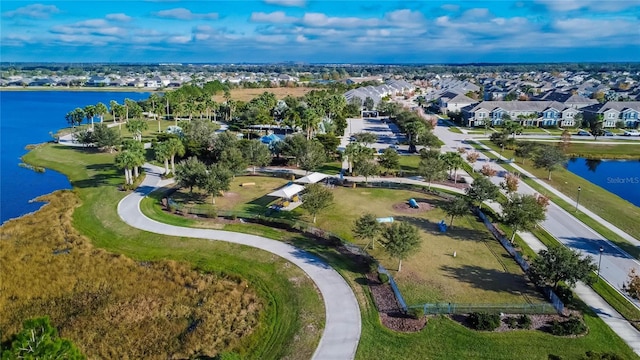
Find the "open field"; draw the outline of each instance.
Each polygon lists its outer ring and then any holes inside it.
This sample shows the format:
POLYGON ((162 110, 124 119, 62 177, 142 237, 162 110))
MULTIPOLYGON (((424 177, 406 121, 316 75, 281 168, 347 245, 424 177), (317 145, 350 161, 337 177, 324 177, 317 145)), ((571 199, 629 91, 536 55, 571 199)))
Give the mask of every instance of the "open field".
MULTIPOLYGON (((350 282, 359 300, 362 313, 363 331, 356 356, 357 360, 374 359, 406 360, 411 358, 456 360, 463 359, 511 360, 516 359, 546 360, 552 354, 567 359, 580 359, 586 351, 614 352, 624 359, 638 359, 626 344, 613 333, 610 328, 591 311, 585 307, 585 322, 590 327, 587 335, 575 338, 563 338, 536 331, 518 331, 503 333, 490 333, 471 330, 443 316, 430 317, 425 328, 416 333, 398 333, 390 330, 381 325, 378 314, 367 287, 362 281, 364 270, 353 267, 345 256, 330 248, 319 245, 313 241, 298 237, 291 242, 323 258, 336 269, 350 282)), ((285 241, 291 237, 287 232, 259 225, 239 224, 226 225, 224 229, 255 234, 285 241)))
MULTIPOLYGON (((293 359, 308 359, 314 351, 322 331, 324 320, 324 308, 312 282, 296 267, 274 255, 251 248, 219 242, 163 236, 133 229, 121 221, 116 212, 116 204, 126 194, 117 190, 117 185, 122 183, 122 176, 113 164, 113 154, 99 153, 91 149, 69 148, 59 145, 48 144, 34 150, 25 156, 25 161, 35 165, 47 167, 65 173, 70 179, 76 195, 82 204, 73 213, 73 225, 83 235, 87 236, 95 247, 117 254, 122 254, 136 262, 150 262, 167 259, 184 263, 190 268, 234 281, 245 281, 264 305, 252 335, 243 337, 234 346, 230 345, 215 350, 238 352, 243 358, 272 359, 287 357, 293 359)), ((86 329, 87 334, 98 335, 97 331, 86 329)), ((117 351, 129 351, 126 347, 120 347, 117 351)), ((127 355, 116 351, 120 358, 127 355)))
MULTIPOLYGON (((442 302, 470 303, 479 301, 489 303, 541 303, 546 302, 535 289, 526 281, 520 268, 480 222, 470 214, 454 221, 454 226, 445 234, 438 232, 437 222, 448 217, 439 207, 444 200, 433 196, 400 190, 337 187, 332 190, 336 203, 320 214, 316 225, 364 247, 366 242, 354 241, 352 230, 354 221, 362 214, 370 212, 380 217, 393 216, 396 221, 410 222, 419 228, 423 241, 420 251, 403 262, 403 271, 394 274, 407 302, 411 304, 442 302), (435 206, 431 210, 411 214, 395 209, 394 205, 402 204, 413 197, 426 206, 435 206), (455 259, 452 255, 454 250, 459 254, 455 259)), ((266 207, 275 198, 262 196, 287 181, 268 177, 238 177, 232 186, 232 196, 224 199, 225 203, 216 205, 217 209, 264 214, 266 207), (250 181, 257 184, 243 189, 238 184, 250 181)), ((397 260, 391 258, 378 247, 370 253, 388 269, 397 269, 397 260)), ((304 209, 298 208, 291 212, 281 212, 275 216, 311 222, 311 218, 304 209)), ((179 200, 188 196, 187 190, 180 190, 177 194, 184 194, 172 198, 179 200)), ((204 223, 196 226, 208 226, 204 223)))
MULTIPOLYGON (((582 189, 581 193, 580 204, 631 235, 637 237, 640 232, 640 222, 637 220, 640 216, 640 208, 594 184, 570 172, 563 168, 552 172, 552 181, 547 180, 547 170, 534 168, 530 159, 523 166, 518 158, 518 165, 530 172, 539 179, 549 184, 569 197, 575 200, 577 195, 576 187, 580 186, 582 189)), ((501 150, 489 141, 481 142, 499 153, 501 150)), ((510 158, 514 157, 513 150, 504 150, 503 156, 510 158)), ((612 238, 607 234, 601 232, 602 235, 614 240, 619 237, 616 236, 612 238)), ((548 191, 543 189, 539 191, 549 197, 548 191)), ((631 251, 632 255, 638 257, 638 251, 631 251)), ((601 231, 595 227, 594 227, 599 233, 601 231)), ((590 222, 586 224, 592 226, 590 222)), ((578 217, 583 221, 582 217, 578 217)), ((622 242, 627 243, 623 239, 622 242)))
MULTIPOLYGON (((237 101, 249 101, 254 98, 265 92, 269 92, 275 94, 276 98, 281 99, 289 95, 296 97, 300 97, 313 90, 315 88, 303 87, 278 87, 276 88, 257 88, 253 89, 249 88, 239 88, 230 90, 231 98, 237 101)), ((224 102, 225 100, 223 94, 218 94, 214 96, 214 100, 218 102, 224 102)))
MULTIPOLYGON (((323 310, 314 291, 303 282, 296 288, 286 279, 292 277, 299 278, 299 274, 291 273, 295 269, 271 255, 253 249, 221 243, 181 238, 172 238, 149 234, 132 229, 120 222, 112 208, 123 195, 108 186, 95 190, 88 189, 103 181, 119 182, 119 174, 110 164, 110 159, 99 161, 95 157, 89 158, 87 152, 50 145, 29 154, 27 158, 33 165, 50 166, 68 173, 84 203, 74 214, 74 225, 91 236, 93 243, 119 253, 131 254, 137 260, 150 260, 170 258, 191 263, 199 269, 228 275, 230 269, 249 282, 261 297, 273 293, 272 304, 265 307, 265 315, 260 324, 279 334, 285 341, 274 341, 279 336, 269 336, 256 339, 262 347, 271 351, 248 357, 253 358, 283 349, 288 358, 309 359, 320 334, 314 331, 315 337, 302 329, 320 329, 323 322, 308 321, 322 316, 323 310), (99 198, 106 201, 100 206, 88 206, 88 201, 99 198), (293 325, 302 340, 286 342, 297 333, 290 329, 293 325)), ((231 224, 229 230, 256 233, 282 240, 288 239, 293 243, 324 258, 350 282, 359 300, 363 318, 363 332, 356 359, 382 358, 387 359, 428 358, 441 359, 473 358, 478 359, 547 359, 549 354, 570 358, 578 358, 588 350, 617 352, 624 360, 637 358, 628 347, 600 320, 588 311, 584 318, 590 329, 587 335, 576 338, 562 338, 534 331, 519 331, 507 333, 487 333, 470 330, 444 317, 431 318, 423 331, 412 334, 398 334, 381 326, 367 287, 361 281, 364 269, 357 267, 336 250, 299 236, 293 236, 283 231, 256 225, 231 224)), ((261 356, 265 358, 273 358, 279 356, 261 356)))

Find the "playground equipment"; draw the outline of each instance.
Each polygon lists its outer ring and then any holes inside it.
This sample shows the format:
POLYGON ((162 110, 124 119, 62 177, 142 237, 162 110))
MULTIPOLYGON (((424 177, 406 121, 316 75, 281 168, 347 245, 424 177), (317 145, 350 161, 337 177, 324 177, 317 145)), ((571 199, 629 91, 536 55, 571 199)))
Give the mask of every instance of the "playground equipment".
POLYGON ((408 204, 409 202, 410 207, 415 209, 419 208, 419 204, 417 202, 414 198, 410 198, 412 199, 409 199, 408 204))
POLYGON ((378 218, 376 219, 378 223, 392 223, 394 222, 394 218, 392 217, 386 217, 382 218, 378 218))
POLYGON ((445 220, 441 220, 438 224, 438 225, 440 232, 445 233, 447 230, 447 226, 445 222, 445 220))

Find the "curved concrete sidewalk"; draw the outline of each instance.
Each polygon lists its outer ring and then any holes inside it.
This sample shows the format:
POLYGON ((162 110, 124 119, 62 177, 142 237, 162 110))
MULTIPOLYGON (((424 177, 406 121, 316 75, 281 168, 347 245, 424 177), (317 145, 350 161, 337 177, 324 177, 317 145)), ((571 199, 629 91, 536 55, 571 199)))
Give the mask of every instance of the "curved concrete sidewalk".
POLYGON ((293 263, 302 269, 315 283, 323 297, 326 316, 324 330, 318 346, 312 359, 321 360, 331 360, 354 359, 361 332, 361 323, 360 310, 353 291, 340 274, 319 258, 307 252, 285 243, 257 236, 226 231, 180 227, 157 222, 147 217, 141 212, 139 207, 140 201, 160 184, 160 174, 163 170, 149 164, 144 164, 146 176, 140 187, 136 191, 122 199, 118 206, 118 214, 127 224, 142 230, 165 235, 224 241, 258 248, 275 254, 293 263))

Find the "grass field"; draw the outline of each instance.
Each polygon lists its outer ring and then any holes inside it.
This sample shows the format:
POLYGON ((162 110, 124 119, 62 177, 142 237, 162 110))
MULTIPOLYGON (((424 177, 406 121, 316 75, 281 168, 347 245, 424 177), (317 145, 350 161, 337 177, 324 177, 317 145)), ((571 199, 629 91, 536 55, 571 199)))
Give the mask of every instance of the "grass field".
MULTIPOLYGON (((640 216, 640 208, 594 184, 574 174, 563 168, 552 172, 552 181, 547 180, 547 171, 543 169, 537 169, 532 166, 531 160, 527 161, 523 166, 518 158, 518 165, 530 172, 539 179, 549 184, 569 197, 575 200, 577 196, 577 187, 580 186, 582 190, 581 193, 580 204, 631 235, 636 237, 640 237, 640 222, 637 220, 640 216)), ((481 142, 497 152, 501 151, 494 144, 488 141, 481 142)), ((514 158, 513 150, 505 150, 502 155, 508 158, 514 158)), ((541 189, 541 193, 549 196, 548 191, 541 189)), ((634 250, 631 254, 638 257, 638 252, 634 250)), ((602 235, 609 237, 608 233, 603 233, 602 235)), ((613 239, 620 238, 616 235, 613 239)), ((587 225, 592 226, 589 222, 587 225)), ((584 221, 580 216, 579 218, 584 221)))
MULTIPOLYGON (((323 258, 343 275, 351 284, 360 304, 363 324, 361 339, 355 359, 387 359, 391 360, 420 359, 465 359, 508 360, 515 359, 547 360, 551 354, 567 359, 580 359, 587 351, 614 352, 624 359, 634 359, 638 358, 626 344, 612 332, 610 328, 591 311, 585 310, 585 322, 590 327, 587 335, 575 338, 563 338, 536 331, 519 331, 504 333, 491 333, 474 331, 464 327, 444 316, 438 316, 429 319, 425 328, 418 333, 396 333, 382 326, 367 287, 362 281, 362 269, 354 268, 343 254, 337 253, 334 249, 320 246, 312 241, 297 237, 292 242, 323 258)), ((291 235, 283 231, 259 225, 235 224, 224 226, 229 230, 256 234, 280 240, 291 239, 291 235)))
MULTIPOLYGON (((47 167, 64 173, 69 177, 81 204, 73 213, 73 226, 90 239, 94 246, 143 262, 169 259, 184 263, 192 268, 221 277, 245 281, 263 302, 264 306, 252 335, 242 337, 235 347, 231 343, 217 351, 237 351, 244 358, 261 359, 265 358, 274 359, 285 357, 296 359, 308 359, 316 348, 324 323, 324 307, 312 283, 298 268, 271 254, 251 248, 219 242, 163 236, 133 229, 121 221, 116 212, 116 204, 126 194, 117 190, 116 185, 122 183, 122 176, 113 164, 113 154, 101 154, 89 149, 67 148, 63 146, 49 144, 34 150, 25 156, 25 161, 35 165, 47 167)), ((121 347, 116 354, 123 354, 116 357, 131 357, 126 354, 127 347, 121 347)), ((85 329, 88 334, 98 335, 97 328, 85 329)), ((48 312, 44 307, 42 313, 48 312)))
MULTIPOLYGON (((315 88, 301 87, 280 87, 276 88, 261 88, 251 89, 245 88, 231 89, 230 92, 232 100, 249 101, 254 98, 265 92, 269 92, 275 94, 276 98, 281 99, 289 95, 296 97, 300 97, 313 90, 315 88)), ((223 94, 218 94, 214 96, 214 100, 218 102, 224 102, 225 100, 223 94)))
MULTIPOLYGON (((521 269, 508 255, 502 247, 476 218, 470 214, 455 221, 454 226, 446 234, 438 233, 437 222, 447 217, 439 207, 442 203, 442 199, 407 191, 383 189, 335 187, 332 191, 337 202, 318 216, 317 226, 363 246, 368 244, 354 240, 352 233, 353 224, 357 217, 369 211, 380 217, 393 216, 396 220, 409 222, 419 227, 423 242, 421 250, 404 262, 403 271, 394 274, 408 303, 416 304, 446 301, 460 303, 484 302, 489 303, 543 303, 544 299, 524 278, 521 269), (407 201, 411 196, 430 203, 437 208, 418 214, 410 214, 394 209, 393 205, 407 201), (458 255, 455 259, 452 255, 455 250, 458 255)), ((263 177, 238 177, 232 186, 231 196, 215 207, 221 210, 244 211, 263 215, 266 205, 265 198, 270 201, 274 199, 262 196, 286 182, 282 179, 263 177), (238 184, 249 181, 257 184, 244 189, 238 184)), ((397 269, 397 260, 389 257, 378 247, 370 252, 388 269, 397 269)), ((304 209, 299 208, 290 213, 284 212, 277 215, 311 222, 311 218, 304 209)), ((183 199, 183 195, 185 191, 181 190, 171 197, 177 200, 183 199)), ((190 224, 199 227, 213 226, 205 221, 190 224)))
MULTIPOLYGON (((270 255, 253 249, 221 243, 181 238, 170 238, 142 232, 127 227, 118 220, 111 209, 123 194, 105 187, 95 190, 88 189, 101 181, 119 182, 119 173, 110 166, 110 160, 101 162, 89 158, 68 159, 76 151, 68 152, 57 146, 48 146, 27 156, 31 163, 41 166, 52 165, 59 170, 67 170, 84 204, 74 212, 74 225, 93 238, 93 243, 116 252, 128 254, 137 260, 150 260, 170 258, 191 263, 195 267, 215 273, 228 274, 230 269, 247 280, 260 296, 270 299, 261 325, 278 334, 252 339, 260 343, 245 346, 253 350, 258 345, 262 351, 254 351, 250 357, 273 358, 277 357, 298 358, 310 358, 317 340, 317 329, 321 328, 322 322, 304 322, 310 319, 317 319, 313 312, 322 313, 317 307, 318 298, 314 291, 304 284, 296 287, 287 279, 300 276, 288 272, 296 269, 270 255), (97 197, 104 201, 100 206, 86 206, 97 197), (87 177, 86 171, 97 173, 87 177)), ((487 333, 470 330, 444 317, 431 318, 424 329, 418 333, 406 334, 392 332, 381 325, 366 285, 361 282, 363 271, 334 249, 323 246, 314 241, 270 228, 254 225, 232 224, 228 230, 256 233, 280 239, 286 239, 325 259, 351 283, 361 307, 363 322, 362 335, 356 359, 405 359, 410 358, 433 359, 547 359, 550 354, 569 359, 579 358, 588 350, 615 352, 624 359, 637 359, 632 351, 600 320, 588 311, 585 315, 585 320, 590 329, 587 335, 576 338, 562 338, 535 331, 518 331, 506 333, 487 333)))

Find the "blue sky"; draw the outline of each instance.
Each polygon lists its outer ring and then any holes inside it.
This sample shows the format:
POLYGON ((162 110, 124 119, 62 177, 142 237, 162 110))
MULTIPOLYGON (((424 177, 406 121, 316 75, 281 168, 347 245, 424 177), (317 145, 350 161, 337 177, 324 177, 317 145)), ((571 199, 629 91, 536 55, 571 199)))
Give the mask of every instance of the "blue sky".
POLYGON ((290 61, 318 63, 448 63, 493 62, 640 61, 640 0, 605 0, 453 1, 330 1, 324 0, 200 1, 158 0, 136 1, 2 1, 0 12, 0 61, 73 62, 193 62, 256 63, 290 61))

